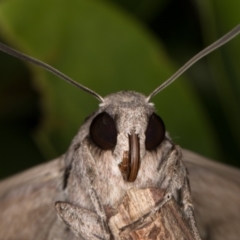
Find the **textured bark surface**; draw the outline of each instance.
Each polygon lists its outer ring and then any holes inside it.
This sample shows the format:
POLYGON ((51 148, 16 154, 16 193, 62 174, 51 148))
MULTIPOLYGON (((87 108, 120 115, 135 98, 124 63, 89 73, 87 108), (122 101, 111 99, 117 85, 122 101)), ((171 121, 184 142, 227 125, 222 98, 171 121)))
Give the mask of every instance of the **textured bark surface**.
POLYGON ((182 214, 181 210, 173 198, 171 199, 162 206, 161 205, 165 193, 163 190, 151 188, 137 190, 132 188, 125 197, 115 213, 109 220, 109 226, 113 235, 116 240, 162 240, 189 239, 187 240, 193 239, 190 227, 182 214), (161 206, 158 211, 156 210, 159 205, 161 206))

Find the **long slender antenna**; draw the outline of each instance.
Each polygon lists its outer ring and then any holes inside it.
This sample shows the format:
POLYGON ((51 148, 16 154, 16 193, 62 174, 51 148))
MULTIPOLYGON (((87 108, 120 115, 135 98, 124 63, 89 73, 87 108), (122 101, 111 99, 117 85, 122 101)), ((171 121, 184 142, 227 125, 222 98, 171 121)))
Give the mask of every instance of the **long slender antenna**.
POLYGON ((158 87, 147 97, 146 101, 149 102, 152 97, 153 97, 169 85, 174 81, 183 73, 188 69, 196 62, 208 54, 226 43, 232 39, 237 35, 240 33, 240 24, 233 29, 222 37, 213 43, 209 46, 204 49, 192 58, 186 63, 174 74, 162 84, 158 87))
POLYGON ((79 83, 78 83, 72 79, 56 69, 49 65, 41 61, 29 56, 22 53, 10 47, 9 47, 2 43, 0 43, 0 50, 6 53, 15 57, 29 62, 39 66, 44 69, 50 72, 64 80, 78 88, 92 95, 96 98, 101 102, 103 103, 104 101, 104 99, 98 94, 92 90, 79 83))

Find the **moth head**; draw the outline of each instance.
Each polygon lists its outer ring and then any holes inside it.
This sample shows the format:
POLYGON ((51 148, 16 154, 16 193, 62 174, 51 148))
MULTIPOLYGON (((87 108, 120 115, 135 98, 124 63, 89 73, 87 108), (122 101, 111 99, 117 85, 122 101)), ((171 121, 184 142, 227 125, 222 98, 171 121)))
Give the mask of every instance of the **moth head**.
POLYGON ((152 103, 148 103, 145 96, 139 93, 128 91, 126 92, 119 92, 108 96, 104 98, 104 102, 100 104, 99 112, 92 121, 89 131, 91 141, 99 148, 104 151, 109 150, 113 152, 114 159, 118 165, 124 179, 125 180, 131 182, 135 181, 141 164, 141 160, 144 156, 146 151, 154 151, 162 142, 165 136, 165 126, 162 120, 155 112, 154 106, 152 103))

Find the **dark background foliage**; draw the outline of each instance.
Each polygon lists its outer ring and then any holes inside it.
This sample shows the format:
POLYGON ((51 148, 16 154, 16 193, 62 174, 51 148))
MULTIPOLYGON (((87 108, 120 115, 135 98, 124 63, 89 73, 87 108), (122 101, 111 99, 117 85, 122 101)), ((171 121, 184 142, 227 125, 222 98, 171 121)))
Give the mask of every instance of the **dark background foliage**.
MULTIPOLYGON (((112 92, 123 90, 133 90, 148 94, 171 75, 195 54, 238 24, 240 19, 239 13, 240 2, 218 0, 104 0, 34 0, 5 0, 0 2, 0 35, 1 41, 23 52, 48 63, 73 78, 104 96, 112 92)), ((5 177, 29 167, 56 157, 64 153, 85 117, 95 110, 99 104, 90 96, 35 66, 26 63, 0 52, 0 157, 0 178, 5 177)), ((204 155, 239 167, 240 147, 240 70, 239 66, 240 54, 240 36, 225 46, 198 62, 179 79, 157 96, 153 100, 174 141, 184 147, 204 155)))

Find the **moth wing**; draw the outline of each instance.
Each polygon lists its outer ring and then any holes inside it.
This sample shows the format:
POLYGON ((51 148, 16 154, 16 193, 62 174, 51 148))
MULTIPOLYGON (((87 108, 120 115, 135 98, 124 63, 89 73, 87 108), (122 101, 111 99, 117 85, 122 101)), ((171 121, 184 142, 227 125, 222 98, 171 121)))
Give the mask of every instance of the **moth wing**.
POLYGON ((0 239, 10 240, 43 239, 68 239, 69 233, 66 232, 66 229, 62 222, 58 219, 54 207, 54 203, 57 201, 62 200, 63 194, 64 165, 63 157, 38 166, 5 180, 0 183, 0 239))
POLYGON ((187 150, 183 150, 184 161, 188 169, 191 189, 195 212, 196 219, 199 230, 203 239, 219 240, 226 239, 235 240, 239 239, 240 233, 239 222, 240 224, 240 170, 218 163, 196 154, 187 150))

